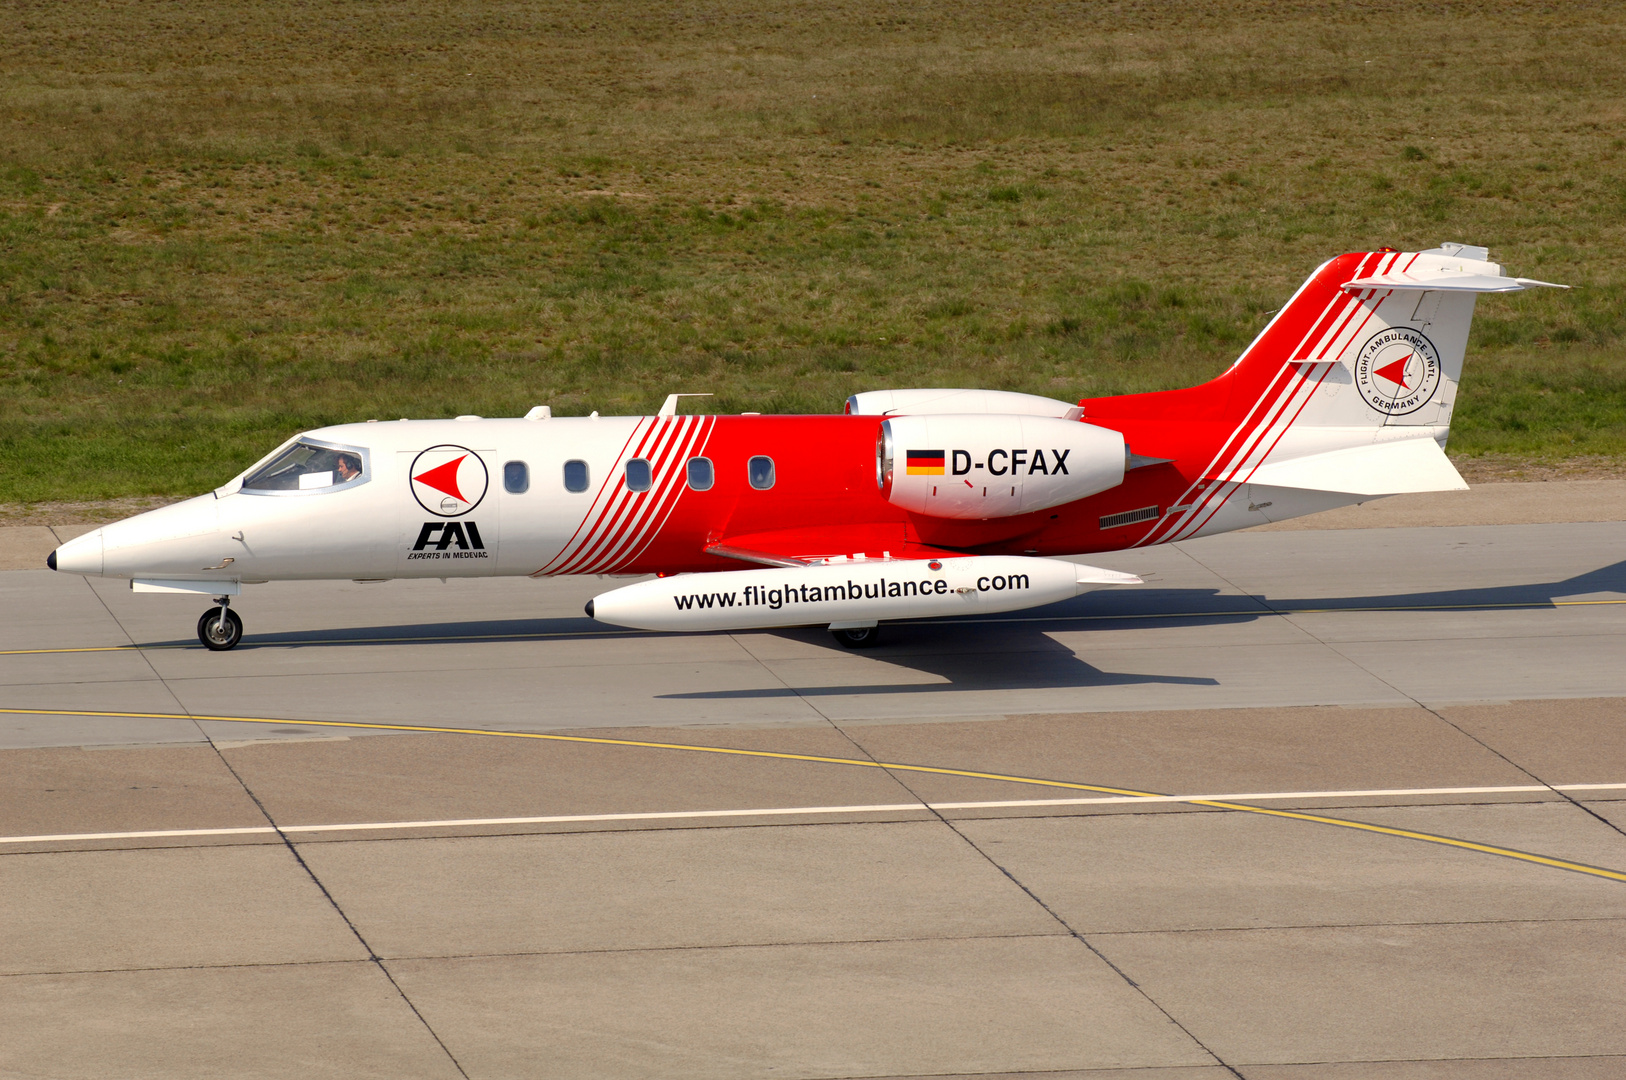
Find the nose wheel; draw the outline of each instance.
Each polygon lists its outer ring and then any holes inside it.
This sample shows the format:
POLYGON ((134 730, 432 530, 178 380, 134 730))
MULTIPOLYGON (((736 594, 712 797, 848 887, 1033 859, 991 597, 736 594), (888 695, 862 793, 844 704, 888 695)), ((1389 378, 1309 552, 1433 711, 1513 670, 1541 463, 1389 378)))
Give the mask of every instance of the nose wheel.
POLYGON ((211 651, 223 651, 232 649, 240 641, 243 631, 243 623, 239 615, 229 607, 229 596, 216 597, 217 607, 208 609, 200 618, 197 629, 200 642, 211 651))

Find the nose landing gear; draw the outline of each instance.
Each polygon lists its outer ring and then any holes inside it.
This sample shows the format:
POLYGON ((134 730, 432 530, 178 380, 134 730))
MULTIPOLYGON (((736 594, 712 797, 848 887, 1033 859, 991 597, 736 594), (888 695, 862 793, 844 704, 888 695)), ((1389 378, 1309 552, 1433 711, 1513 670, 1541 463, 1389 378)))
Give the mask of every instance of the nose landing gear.
POLYGON ((239 615, 230 609, 230 599, 227 595, 214 598, 217 606, 206 611, 200 618, 197 629, 200 642, 211 651, 223 651, 232 649, 240 641, 243 630, 243 623, 239 615))

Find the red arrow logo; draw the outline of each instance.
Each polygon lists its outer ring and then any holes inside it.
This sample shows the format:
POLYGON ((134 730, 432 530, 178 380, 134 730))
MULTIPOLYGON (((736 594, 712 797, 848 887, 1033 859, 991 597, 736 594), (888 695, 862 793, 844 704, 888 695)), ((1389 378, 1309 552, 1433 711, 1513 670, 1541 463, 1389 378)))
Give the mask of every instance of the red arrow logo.
POLYGON ((459 467, 468 455, 464 455, 414 477, 415 481, 431 487, 464 502, 468 501, 462 494, 457 483, 459 467))
POLYGON ((1375 370, 1375 374, 1405 389, 1411 389, 1406 379, 1406 369, 1409 362, 1416 353, 1411 353, 1405 357, 1375 370))

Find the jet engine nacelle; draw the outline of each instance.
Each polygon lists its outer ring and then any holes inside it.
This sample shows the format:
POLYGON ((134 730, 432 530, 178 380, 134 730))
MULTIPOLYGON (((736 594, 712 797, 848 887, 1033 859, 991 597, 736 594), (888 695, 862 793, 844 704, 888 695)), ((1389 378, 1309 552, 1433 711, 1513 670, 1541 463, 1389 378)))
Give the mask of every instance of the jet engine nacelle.
POLYGON ((1075 420, 1083 415, 1083 408, 1070 402, 1027 394, 1006 391, 944 388, 918 388, 911 389, 870 391, 852 395, 846 401, 845 412, 849 415, 897 416, 902 415, 965 414, 1035 415, 1075 420))
POLYGON ((1122 433, 1073 420, 1027 415, 897 415, 883 422, 877 444, 877 479, 883 495, 893 504, 919 514, 946 519, 975 520, 1015 516, 1072 502, 1122 484, 1127 461, 1122 433))

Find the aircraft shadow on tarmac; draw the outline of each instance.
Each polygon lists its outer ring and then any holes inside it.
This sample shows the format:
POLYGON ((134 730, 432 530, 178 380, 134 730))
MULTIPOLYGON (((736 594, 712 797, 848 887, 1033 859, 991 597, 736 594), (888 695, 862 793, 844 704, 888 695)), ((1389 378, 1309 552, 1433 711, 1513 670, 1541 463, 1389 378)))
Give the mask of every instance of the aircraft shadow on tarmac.
MULTIPOLYGON (((1403 610, 1408 611, 1492 610, 1510 608, 1554 608, 1560 599, 1608 594, 1626 595, 1626 559, 1573 577, 1556 581, 1401 593, 1279 598, 1263 594, 1222 594, 1217 590, 1202 588, 1173 589, 1129 588, 1099 592, 1039 610, 1062 621, 1112 622, 1116 617, 1157 624, 1159 615, 1189 625, 1207 618, 1235 619, 1317 611, 1403 610)), ((1019 611, 1013 617, 1033 614, 1019 611)))
MULTIPOLYGON (((871 657, 895 668, 905 668, 938 677, 944 681, 924 683, 890 681, 780 687, 690 692, 656 695, 659 700, 737 700, 800 697, 891 695, 977 690, 1065 689, 1142 684, 1218 686, 1218 680, 1208 677, 1116 672, 1097 668, 1048 635, 1046 623, 1016 623, 999 627, 943 621, 890 627, 878 646, 855 655, 871 657)), ((836 654, 853 655, 816 629, 769 631, 786 638, 828 646, 836 654)))
MULTIPOLYGON (((1559 598, 1611 593, 1626 594, 1626 560, 1561 581, 1465 589, 1343 597, 1276 599, 1261 595, 1225 594, 1210 588, 1140 588, 1099 592, 1039 609, 977 619, 948 619, 890 625, 880 645, 869 654, 892 664, 936 675, 947 681, 928 684, 873 684, 678 693, 661 697, 686 700, 915 693, 966 690, 1036 689, 1139 684, 1218 685, 1212 678, 1106 672, 1093 666, 1048 635, 1053 631, 1095 628, 1127 629, 1231 624, 1297 612, 1349 610, 1460 611, 1553 607, 1559 598)), ((772 631, 805 642, 823 640, 816 630, 772 631)))
MULTIPOLYGON (((1097 592, 1047 607, 979 618, 949 619, 890 624, 879 647, 861 654, 937 676, 946 681, 923 684, 885 683, 790 689, 725 690, 664 695, 673 699, 765 698, 774 696, 896 694, 975 689, 1033 689, 1135 684, 1216 685, 1210 678, 1106 672, 1093 666, 1050 636, 1055 631, 1100 628, 1118 631, 1183 626, 1226 625, 1297 612, 1382 609, 1422 612, 1554 607, 1557 599, 1611 594, 1626 596, 1625 560, 1566 579, 1510 585, 1354 596, 1282 598, 1256 594, 1227 594, 1211 588, 1136 588, 1097 592)), ((431 643, 614 639, 649 636, 642 632, 602 627, 579 618, 463 621, 348 628, 262 635, 246 638, 242 647, 360 647, 418 642, 431 643)), ((765 631, 780 636, 826 647, 839 656, 847 653, 817 629, 765 631)))

